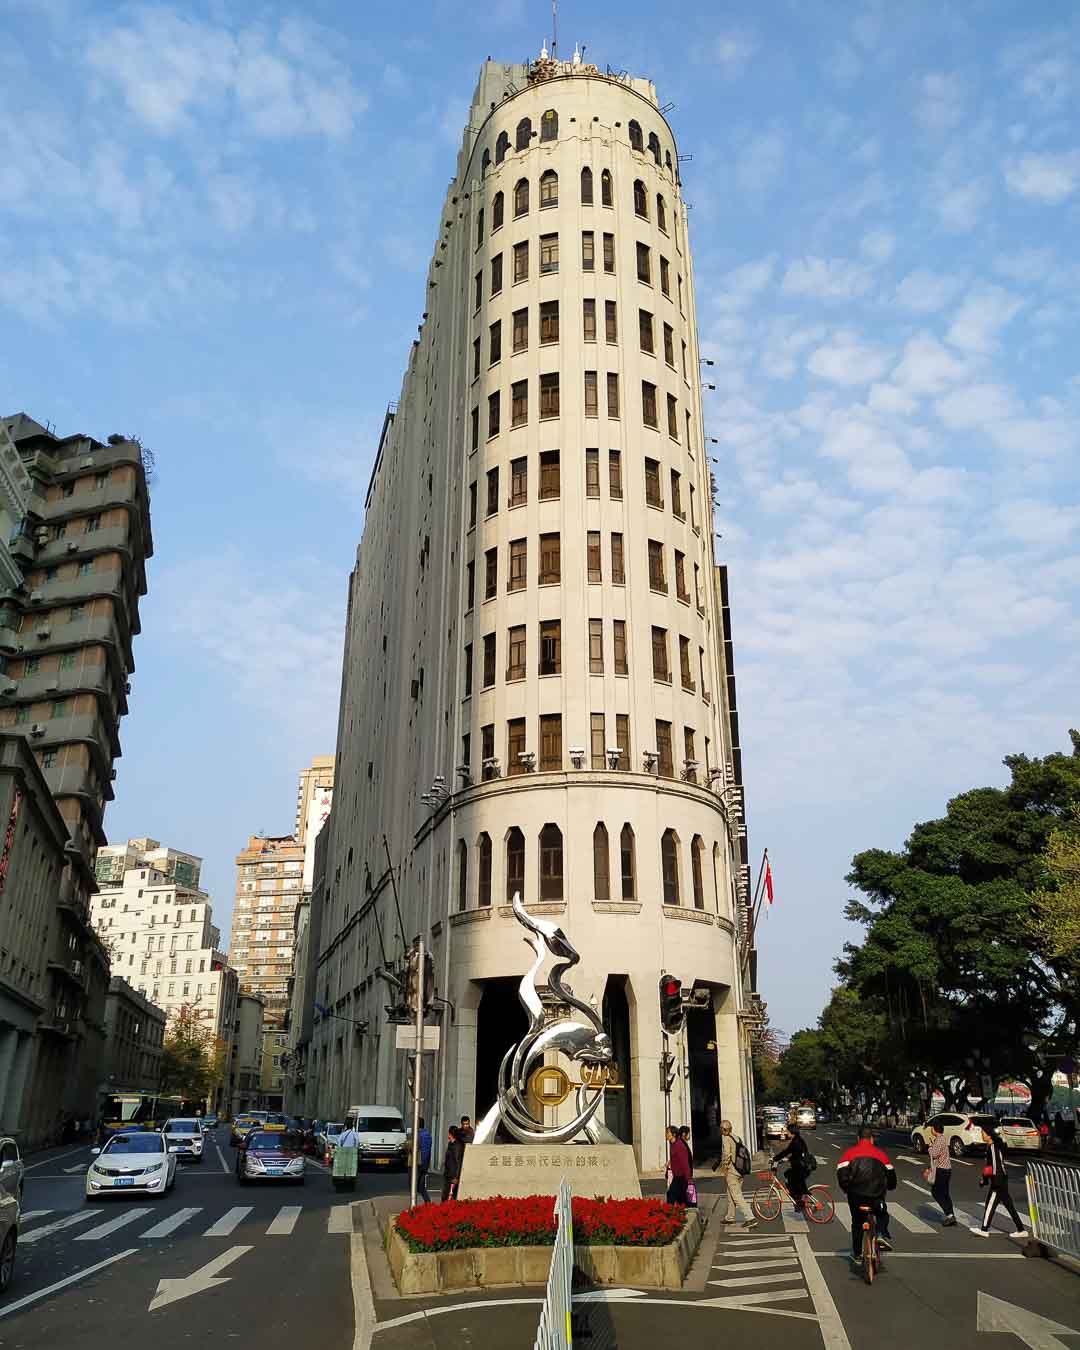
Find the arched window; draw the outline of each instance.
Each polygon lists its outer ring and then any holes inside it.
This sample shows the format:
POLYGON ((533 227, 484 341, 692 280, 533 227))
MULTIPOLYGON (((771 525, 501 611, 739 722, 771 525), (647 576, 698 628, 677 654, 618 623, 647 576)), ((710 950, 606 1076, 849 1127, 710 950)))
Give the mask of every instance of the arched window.
POLYGON ((656 218, 658 226, 663 231, 667 232, 666 210, 666 206, 664 198, 661 194, 657 194, 656 201, 656 218))
POLYGON ((613 206, 613 198, 612 177, 609 170, 603 170, 601 177, 601 200, 603 206, 613 206))
POLYGON ((648 206, 647 195, 644 183, 640 180, 635 180, 633 187, 634 210, 637 215, 644 218, 648 219, 648 206))
POLYGON ((541 175, 539 204, 541 209, 558 206, 558 176, 554 170, 547 170, 541 175))
POLYGON ((489 148, 485 148, 482 156, 481 169, 482 178, 491 165, 491 153, 489 148))
POLYGON ((640 152, 644 150, 644 146, 642 129, 640 125, 636 120, 631 120, 628 127, 630 144, 632 149, 640 152))
POLYGON ((500 165, 504 160, 510 148, 510 143, 508 133, 504 131, 499 134, 496 142, 495 155, 495 162, 496 166, 500 165))
POLYGON ((609 840, 608 833, 603 822, 598 822, 594 830, 593 844, 594 898, 599 901, 607 901, 610 897, 609 840))
POLYGON ((478 905, 483 908, 491 907, 492 856, 492 843, 489 835, 485 832, 478 837, 478 905))
POLYGON ((496 193, 492 203, 492 214, 491 227, 493 232, 502 227, 504 216, 504 194, 501 190, 496 193))
POLYGON ((542 829, 540 835, 540 901, 558 901, 563 899, 563 840, 561 831, 557 825, 548 822, 542 829))
POLYGON ((665 166, 668 171, 672 173, 672 160, 670 151, 665 151, 665 166))
POLYGON ((542 114, 541 121, 540 138, 542 142, 555 141, 558 136, 558 115, 555 109, 548 109, 542 114))
POLYGON ((661 156, 661 152, 659 139, 656 133, 650 133, 648 140, 649 149, 653 156, 656 165, 661 166, 662 161, 661 156))
POLYGON ((635 862, 635 841, 634 832, 627 822, 623 827, 620 836, 621 898, 625 901, 633 901, 636 897, 635 862))
POLYGON ((692 875, 694 901, 694 907, 699 910, 704 910, 705 906, 703 878, 703 855, 704 849, 703 842, 700 836, 696 835, 692 838, 691 847, 692 875))
POLYGON ((531 119, 527 118, 523 118, 518 124, 516 130, 515 149, 519 151, 528 149, 530 144, 532 133, 531 119))
POLYGON ((523 178, 516 183, 514 190, 514 214, 515 218, 527 213, 529 209, 529 179, 523 178))
POLYGON ((717 915, 721 913, 721 906, 719 892, 720 855, 719 844, 714 844, 712 856, 712 862, 715 906, 717 915))
POLYGON ((661 852, 663 891, 663 901, 665 905, 676 906, 680 904, 680 894, 678 856, 678 839, 674 830, 668 829, 663 834, 661 844, 661 852))
POLYGON ((464 840, 459 840, 457 848, 458 856, 458 912, 464 912, 467 908, 467 846, 464 840))
POLYGON ((510 904, 515 893, 520 894, 524 902, 525 868, 525 839, 521 830, 514 826, 508 833, 506 839, 506 901, 510 904))
POLYGON ((581 188, 580 192, 581 204, 586 205, 593 205, 593 176, 590 168, 587 166, 581 170, 581 178, 580 180, 581 188))
POLYGON ((483 240, 484 236, 484 210, 481 206, 477 214, 476 235, 476 246, 479 247, 483 240))

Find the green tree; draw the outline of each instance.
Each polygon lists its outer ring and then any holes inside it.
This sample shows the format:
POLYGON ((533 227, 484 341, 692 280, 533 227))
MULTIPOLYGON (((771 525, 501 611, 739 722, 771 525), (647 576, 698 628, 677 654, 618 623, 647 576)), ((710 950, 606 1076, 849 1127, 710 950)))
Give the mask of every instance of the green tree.
POLYGON ((1032 926, 1034 941, 1051 961, 1059 961, 1076 975, 1080 975, 1080 807, 1076 807, 1066 824, 1051 834, 1043 860, 1050 885, 1035 893, 1032 926))
POLYGON ((189 1003, 180 1007, 169 1025, 163 1044, 162 1067, 162 1092, 193 1100, 205 1098, 221 1080, 224 1068, 224 1053, 222 1045, 210 1030, 201 1025, 197 1010, 189 1003))

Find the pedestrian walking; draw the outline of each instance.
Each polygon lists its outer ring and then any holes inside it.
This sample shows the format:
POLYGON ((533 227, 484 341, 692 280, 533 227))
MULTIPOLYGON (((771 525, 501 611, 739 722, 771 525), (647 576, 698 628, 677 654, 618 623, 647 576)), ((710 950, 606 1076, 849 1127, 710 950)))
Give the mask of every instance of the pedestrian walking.
POLYGON ((774 1165, 786 1159, 789 1163, 789 1169, 786 1174, 787 1186, 797 1209, 801 1209, 807 1188, 807 1178, 816 1165, 816 1161, 811 1154, 797 1123, 791 1123, 788 1128, 791 1138, 786 1148, 773 1156, 774 1165))
POLYGON ((474 1139, 474 1131, 471 1125, 470 1117, 466 1115, 461 1117, 459 1129, 459 1136, 462 1143, 466 1145, 471 1144, 474 1139))
POLYGON ((691 1145, 691 1128, 686 1125, 679 1127, 678 1134, 681 1141, 685 1144, 689 1158, 691 1175, 687 1185, 687 1197, 686 1201, 687 1207, 698 1207, 698 1194, 696 1184, 693 1178, 693 1174, 695 1163, 691 1145))
POLYGON ((432 1203, 427 1187, 427 1174, 430 1167, 433 1148, 433 1142, 431 1134, 426 1126, 424 1117, 420 1117, 418 1134, 416 1144, 418 1149, 417 1162, 417 1196, 426 1203, 432 1203))
POLYGON ((944 1125, 935 1121, 928 1147, 929 1165, 924 1174, 926 1180, 930 1183, 932 1196, 944 1213, 943 1227, 956 1226, 956 1220, 950 1194, 952 1160, 944 1134, 944 1125))
POLYGON ((713 1171, 718 1171, 726 1186, 727 1202, 726 1216, 720 1220, 725 1224, 734 1223, 739 1215, 743 1216, 743 1228, 750 1229, 756 1227, 756 1222, 742 1191, 742 1176, 736 1166, 736 1152, 741 1143, 733 1134, 732 1122, 725 1119, 720 1122, 721 1142, 720 1154, 713 1166, 713 1171))
POLYGON ((667 1203, 686 1206, 688 1188, 693 1176, 692 1160, 689 1148, 677 1129, 669 1126, 666 1131, 669 1149, 667 1203))
POLYGON ((459 1127, 450 1126, 448 1130, 448 1143, 444 1157, 442 1198, 444 1202, 456 1199, 460 1179, 465 1146, 460 1137, 459 1127))
POLYGON ((986 1160, 979 1186, 989 1188, 980 1227, 970 1229, 973 1233, 982 1237, 989 1237, 994 1216, 999 1203, 1003 1205, 1014 1224, 1013 1237, 1028 1237, 1010 1194, 1006 1162, 1006 1148, 997 1128, 989 1131, 983 1128, 983 1139, 987 1147, 986 1160))

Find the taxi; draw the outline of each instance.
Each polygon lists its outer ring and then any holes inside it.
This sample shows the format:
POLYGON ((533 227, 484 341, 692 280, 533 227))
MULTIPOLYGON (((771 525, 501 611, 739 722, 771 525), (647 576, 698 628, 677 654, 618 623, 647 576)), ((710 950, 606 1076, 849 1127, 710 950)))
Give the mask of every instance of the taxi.
POLYGON ((263 1130, 274 1132, 285 1132, 288 1127, 288 1123, 284 1114, 270 1112, 266 1114, 265 1119, 262 1125, 263 1130))
POLYGON ((254 1130, 262 1127, 262 1121, 256 1115, 242 1114, 234 1118, 230 1131, 230 1146, 235 1147, 254 1130))

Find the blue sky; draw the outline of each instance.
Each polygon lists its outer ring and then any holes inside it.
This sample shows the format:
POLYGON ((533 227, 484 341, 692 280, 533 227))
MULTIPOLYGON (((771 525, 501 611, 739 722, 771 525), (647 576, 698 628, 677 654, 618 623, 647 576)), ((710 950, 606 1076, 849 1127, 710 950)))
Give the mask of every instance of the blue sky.
MULTIPOLYGON (((788 1032, 815 1019, 845 934, 843 873, 858 848, 898 845, 913 822, 938 814, 950 793, 1001 779, 1004 753, 1062 748, 1078 710, 1080 306, 1080 26, 1072 6, 965 0, 965 4, 746 3, 654 5, 563 3, 562 47, 585 42, 590 60, 654 77, 684 153, 703 349, 712 357, 705 413, 717 461, 719 557, 730 564, 751 845, 772 855, 778 900, 762 931, 761 983, 776 1025, 788 1032)), ((228 930, 235 854, 250 832, 292 829, 296 771, 333 746, 345 593, 376 436, 422 310, 425 267, 480 60, 531 57, 550 26, 545 0, 362 6, 341 3, 121 5, 62 0, 0 0, 6 59, 0 95, 0 411, 23 409, 67 432, 138 434, 158 455, 153 511, 156 546, 109 836, 148 834, 203 855, 220 925, 228 930)))

